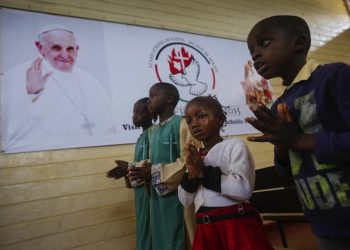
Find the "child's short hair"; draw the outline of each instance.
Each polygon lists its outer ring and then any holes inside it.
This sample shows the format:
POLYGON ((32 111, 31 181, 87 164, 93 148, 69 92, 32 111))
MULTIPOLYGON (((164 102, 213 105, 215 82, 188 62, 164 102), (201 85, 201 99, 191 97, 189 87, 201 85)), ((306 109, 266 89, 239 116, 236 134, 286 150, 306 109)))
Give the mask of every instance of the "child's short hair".
POLYGON ((275 15, 277 16, 273 16, 263 19, 255 24, 252 30, 256 27, 261 25, 268 26, 272 28, 279 28, 283 29, 292 35, 304 35, 306 39, 306 52, 305 50, 306 54, 310 48, 311 42, 311 38, 309 26, 303 18, 297 16, 287 15, 275 15))
MULTIPOLYGON (((143 97, 145 98, 142 98, 136 101, 135 104, 137 103, 142 104, 145 106, 145 110, 149 113, 148 108, 147 110, 147 105, 149 98, 147 97, 143 97)), ((154 123, 157 119, 157 115, 153 114, 150 114, 150 116, 153 122, 154 120, 154 123)))
POLYGON ((135 104, 138 103, 142 104, 147 105, 148 99, 148 97, 143 97, 145 98, 142 98, 136 101, 135 104))
POLYGON ((175 108, 180 98, 180 96, 177 88, 172 84, 165 82, 158 82, 152 86, 152 88, 155 87, 159 89, 165 93, 167 95, 171 96, 173 100, 172 104, 174 108, 175 108))
POLYGON ((210 96, 212 95, 208 96, 199 96, 194 98, 187 103, 186 108, 190 105, 196 103, 203 105, 208 108, 212 110, 217 117, 222 120, 222 126, 224 126, 225 125, 227 120, 226 116, 226 112, 224 111, 223 107, 218 100, 216 96, 210 96))

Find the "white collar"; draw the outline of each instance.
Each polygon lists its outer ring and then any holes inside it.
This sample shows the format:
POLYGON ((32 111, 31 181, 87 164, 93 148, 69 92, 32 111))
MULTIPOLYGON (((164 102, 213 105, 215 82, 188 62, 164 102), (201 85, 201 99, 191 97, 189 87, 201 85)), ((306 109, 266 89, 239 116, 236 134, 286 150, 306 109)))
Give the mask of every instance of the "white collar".
POLYGON ((166 124, 170 122, 170 120, 172 120, 175 116, 175 114, 172 115, 172 116, 165 120, 161 122, 156 126, 161 127, 166 125, 166 124))

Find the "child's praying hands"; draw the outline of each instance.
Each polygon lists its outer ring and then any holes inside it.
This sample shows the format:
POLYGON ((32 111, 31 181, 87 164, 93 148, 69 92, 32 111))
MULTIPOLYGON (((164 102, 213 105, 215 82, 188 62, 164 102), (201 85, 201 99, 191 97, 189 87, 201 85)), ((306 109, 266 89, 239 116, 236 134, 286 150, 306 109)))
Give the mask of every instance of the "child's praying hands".
POLYGON ((125 176, 127 173, 128 166, 128 162, 120 160, 116 160, 115 162, 117 165, 116 167, 108 171, 106 174, 107 177, 110 178, 118 179, 125 176))
POLYGON ((269 142, 279 147, 283 147, 291 149, 298 151, 314 151, 314 136, 309 134, 304 134, 301 130, 299 126, 293 121, 291 115, 288 110, 287 106, 285 104, 281 104, 277 108, 277 115, 273 113, 270 109, 263 105, 260 104, 256 106, 250 106, 250 108, 256 117, 252 117, 246 118, 246 122, 250 123, 254 127, 264 134, 261 136, 251 136, 246 139, 257 142, 269 142))
POLYGON ((187 144, 185 148, 186 160, 186 166, 188 170, 188 177, 189 179, 202 178, 203 176, 203 170, 204 164, 201 156, 197 149, 192 142, 191 142, 187 144))

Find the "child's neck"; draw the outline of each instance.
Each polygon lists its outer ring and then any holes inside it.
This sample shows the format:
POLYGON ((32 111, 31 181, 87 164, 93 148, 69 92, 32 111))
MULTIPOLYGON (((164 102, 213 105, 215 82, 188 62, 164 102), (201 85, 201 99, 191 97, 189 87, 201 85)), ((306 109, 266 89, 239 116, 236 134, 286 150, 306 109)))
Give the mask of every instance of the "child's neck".
POLYGON ((147 130, 148 128, 152 126, 152 124, 149 124, 141 126, 143 131, 147 130))
POLYGON ((287 86, 291 85, 295 78, 306 63, 306 57, 300 57, 291 64, 287 73, 282 77, 283 81, 282 85, 287 86))
POLYGON ((173 109, 171 110, 163 110, 165 111, 160 114, 159 115, 159 121, 160 123, 165 121, 170 118, 170 117, 174 115, 174 111, 173 109))
POLYGON ((208 151, 217 144, 223 141, 223 138, 222 137, 218 135, 218 136, 213 137, 206 139, 208 140, 202 141, 204 148, 205 149, 208 151))

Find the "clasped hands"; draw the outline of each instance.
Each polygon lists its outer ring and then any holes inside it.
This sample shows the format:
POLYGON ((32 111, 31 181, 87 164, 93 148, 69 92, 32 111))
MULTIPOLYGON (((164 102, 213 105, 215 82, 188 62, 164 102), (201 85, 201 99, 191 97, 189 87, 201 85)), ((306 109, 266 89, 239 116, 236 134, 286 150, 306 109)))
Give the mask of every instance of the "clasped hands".
POLYGON ((116 160, 115 162, 117 165, 116 167, 108 171, 106 174, 107 177, 110 178, 118 179, 122 177, 127 177, 132 181, 136 180, 141 182, 142 181, 149 181, 151 176, 151 163, 144 161, 141 165, 141 167, 129 167, 129 166, 128 162, 120 160, 116 160))
POLYGON ((188 171, 188 179, 192 179, 201 178, 203 177, 203 173, 204 163, 200 154, 195 146, 193 142, 189 142, 185 147, 184 149, 186 160, 186 167, 188 171))

